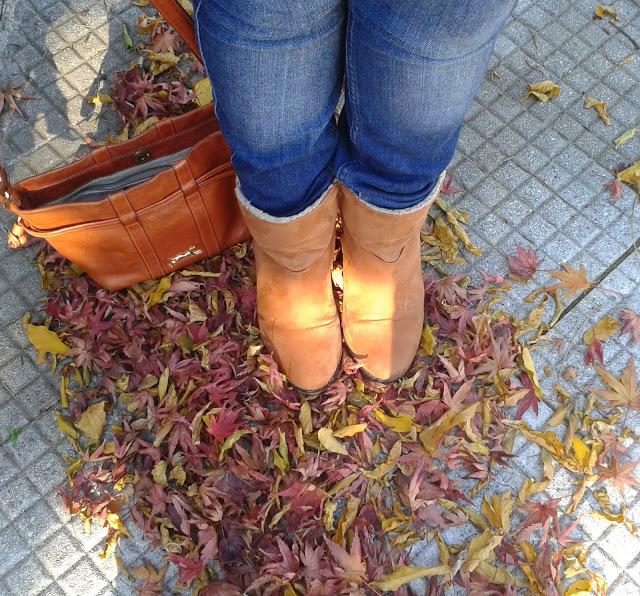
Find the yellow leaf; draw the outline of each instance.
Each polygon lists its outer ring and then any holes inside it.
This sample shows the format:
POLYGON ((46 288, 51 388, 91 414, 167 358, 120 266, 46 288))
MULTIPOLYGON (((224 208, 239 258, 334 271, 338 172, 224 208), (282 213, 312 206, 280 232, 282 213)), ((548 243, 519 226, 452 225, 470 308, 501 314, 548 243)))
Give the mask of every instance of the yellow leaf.
POLYGON ((326 450, 343 455, 349 455, 343 444, 337 439, 336 439, 332 430, 325 427, 323 427, 318 430, 318 439, 322 447, 326 450))
POLYGON ((615 148, 617 149, 621 146, 629 141, 634 137, 637 132, 640 132, 640 128, 635 127, 627 129, 624 133, 617 137, 614 141, 615 148))
POLYGON ((113 100, 111 96, 105 93, 98 93, 97 95, 87 98, 87 102, 92 104, 99 109, 103 105, 107 105, 112 104, 113 100))
POLYGON ((162 302, 165 294, 168 290, 171 285, 172 279, 172 274, 161 278, 157 283, 154 289, 149 294, 146 303, 149 308, 153 306, 162 302))
POLYGON ((55 413, 57 421, 57 426, 59 431, 73 439, 77 439, 79 435, 78 431, 74 427, 72 423, 68 417, 63 416, 60 412, 56 411, 55 413))
POLYGON ((609 19, 617 21, 619 20, 619 15, 617 11, 613 6, 609 5, 600 5, 595 8, 594 13, 594 17, 601 19, 609 19))
POLYGON ((538 397, 542 397, 542 392, 540 388, 539 381, 536 370, 535 365, 530 352, 527 347, 522 347, 522 362, 523 366, 529 377, 534 386, 534 392, 538 397))
POLYGON ((386 461, 381 463, 372 471, 363 471, 362 475, 369 479, 380 481, 391 471, 395 468, 397 461, 401 454, 402 449, 402 445, 401 441, 397 441, 391 449, 386 461))
POLYGON ((152 478, 155 483, 164 487, 168 487, 168 483, 166 475, 166 460, 161 459, 153 466, 152 473, 152 478))
POLYGON ((462 566, 462 570, 469 573, 475 570, 479 563, 483 561, 488 562, 494 555, 493 551, 502 541, 502 535, 493 533, 489 530, 485 530, 482 535, 474 537, 469 545, 469 556, 462 566))
POLYGON ((246 430, 236 429, 230 436, 226 438, 221 447, 219 457, 219 461, 222 461, 227 451, 243 436, 247 434, 251 434, 252 431, 246 430))
POLYGON ((312 418, 310 405, 307 401, 303 401, 299 414, 299 420, 304 434, 307 435, 311 434, 313 431, 312 418))
POLYGON ((447 575, 451 572, 451 568, 447 565, 441 565, 434 567, 416 567, 400 566, 394 571, 388 574, 383 575, 379 580, 372 582, 373 586, 383 591, 396 591, 404 584, 419 578, 440 575, 447 575))
POLYGON ((143 133, 156 124, 160 121, 159 117, 155 116, 151 116, 143 121, 136 125, 133 131, 133 136, 139 135, 143 133))
POLYGON ((26 333, 29 340, 37 351, 55 354, 64 354, 71 348, 62 341, 56 333, 44 326, 38 325, 27 324, 26 329, 26 333))
POLYGON ((499 584, 513 586, 522 586, 523 584, 520 580, 516 579, 506 568, 494 566, 482 560, 474 571, 493 584, 499 584))
POLYGON ((164 398, 166 394, 168 386, 169 374, 169 369, 165 367, 159 379, 158 386, 158 396, 161 401, 164 398))
POLYGON ((506 533, 510 528, 510 520, 513 507, 513 497, 510 491, 505 493, 493 495, 490 500, 486 495, 482 505, 481 510, 489 522, 493 527, 506 533))
POLYGON ((427 356, 433 355, 437 342, 434 333, 435 330, 437 330, 437 326, 431 327, 426 324, 423 328, 420 347, 423 353, 427 356))
POLYGON ((386 414, 380 410, 375 410, 375 416, 379 422, 399 433, 404 433, 409 431, 413 425, 413 421, 409 416, 405 415, 391 416, 386 414))
POLYGON ((543 102, 547 102, 553 99, 559 95, 561 90, 559 86, 550 80, 546 80, 536 83, 530 83, 528 86, 527 93, 524 98, 525 99, 532 96, 543 102))
POLYGON ((105 406, 106 401, 100 401, 100 402, 93 404, 86 409, 75 424, 76 428, 82 431, 89 438, 96 441, 100 440, 104 427, 106 417, 105 406))
POLYGON ((151 72, 156 76, 176 66, 181 59, 180 55, 176 56, 172 47, 169 51, 160 53, 149 50, 146 51, 147 56, 151 63, 151 72))
POLYGON ((334 436, 338 438, 342 438, 351 437, 354 435, 364 431, 367 427, 367 423, 360 423, 346 426, 334 432, 334 436))
POLYGON ((594 108, 607 127, 611 125, 609 117, 607 113, 607 106, 606 102, 596 99, 592 97, 586 96, 584 99, 584 108, 587 109, 594 108))
POLYGON ((594 590, 594 584, 593 580, 589 579, 590 580, 579 580, 570 585, 565 592, 563 596, 590 596, 594 590))
POLYGON ((178 485, 182 486, 186 479, 186 472, 183 466, 179 463, 172 467, 170 474, 170 479, 174 479, 178 485))
POLYGON ((196 96, 196 102, 199 106, 203 106, 211 104, 213 100, 212 94, 212 90, 209 78, 203 78, 197 81, 193 87, 193 90, 196 96))
POLYGON ((640 186, 640 160, 630 166, 620 172, 616 176, 616 180, 632 185, 640 186))
POLYGON ((571 446, 577 460, 580 464, 585 469, 589 468, 590 451, 588 447, 586 446, 582 440, 574 436, 572 440, 571 446))
POLYGON ((595 340, 605 341, 620 329, 619 323, 612 316, 608 315, 601 319, 595 324, 584 334, 583 338, 584 344, 588 346, 595 340))

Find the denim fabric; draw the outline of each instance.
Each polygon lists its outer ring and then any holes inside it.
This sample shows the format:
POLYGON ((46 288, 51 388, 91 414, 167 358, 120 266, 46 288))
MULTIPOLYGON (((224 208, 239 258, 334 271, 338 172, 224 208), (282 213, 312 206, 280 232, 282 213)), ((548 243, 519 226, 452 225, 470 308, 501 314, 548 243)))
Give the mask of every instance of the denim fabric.
POLYGON ((483 78, 496 38, 517 0, 197 0, 195 15, 199 42, 214 91, 215 109, 222 131, 233 150, 232 159, 244 197, 257 208, 275 217, 295 215, 312 204, 336 178, 366 202, 384 209, 410 208, 426 198, 454 154, 463 118, 483 78), (346 90, 345 105, 337 122, 334 113, 344 81, 346 90))

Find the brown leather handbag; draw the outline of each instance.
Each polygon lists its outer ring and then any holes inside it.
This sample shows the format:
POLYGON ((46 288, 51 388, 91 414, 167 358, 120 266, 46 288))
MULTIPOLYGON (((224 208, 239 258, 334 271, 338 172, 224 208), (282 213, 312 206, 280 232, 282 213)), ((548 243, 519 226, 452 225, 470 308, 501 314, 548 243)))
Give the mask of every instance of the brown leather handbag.
MULTIPOLYGON (((165 118, 140 135, 127 141, 102 147, 68 165, 25 179, 12 186, 4 170, 0 169, 0 190, 10 210, 19 217, 9 236, 9 244, 14 247, 24 244, 27 234, 44 239, 60 253, 76 264, 101 286, 113 290, 123 288, 138 282, 157 278, 219 252, 250 237, 234 195, 235 172, 230 161, 231 151, 219 130, 212 106, 205 106, 175 117, 165 118)), ((173 0, 156 0, 155 5, 199 56, 191 19, 173 0)))

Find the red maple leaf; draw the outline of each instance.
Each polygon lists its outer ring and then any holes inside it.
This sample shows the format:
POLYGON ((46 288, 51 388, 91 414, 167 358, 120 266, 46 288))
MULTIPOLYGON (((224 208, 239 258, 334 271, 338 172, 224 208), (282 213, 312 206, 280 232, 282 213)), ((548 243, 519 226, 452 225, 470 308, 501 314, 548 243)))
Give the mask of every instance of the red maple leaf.
POLYGON ((620 332, 620 335, 630 334, 634 341, 640 341, 640 315, 633 310, 627 308, 620 311, 620 320, 622 324, 622 328, 620 332))
POLYGON ((623 184, 619 181, 614 179, 615 180, 609 180, 603 183, 603 188, 609 192, 609 197, 611 202, 615 203, 624 196, 624 188, 623 184))
POLYGON ((218 413, 216 417, 212 416, 206 431, 218 441, 222 442, 227 438, 232 435, 234 431, 240 428, 241 424, 236 422, 241 412, 237 411, 231 411, 227 412, 225 405, 218 413))
POLYGON ((535 392, 535 386, 529 377, 526 373, 522 373, 518 376, 523 387, 528 389, 528 391, 524 398, 519 401, 516 414, 516 419, 521 419, 522 415, 531 408, 537 416, 538 415, 539 403, 540 401, 535 392))
POLYGON ((589 345, 584 357, 584 361, 586 365, 590 365, 595 363, 596 359, 600 360, 600 364, 604 364, 603 359, 603 351, 604 343, 600 340, 593 340, 589 345))
POLYGON ((537 271, 540 264, 535 249, 528 250, 521 246, 516 247, 516 256, 508 256, 509 270, 512 275, 523 281, 529 281, 537 271))
POLYGON ((543 503, 535 501, 520 506, 519 509, 528 513, 528 515, 521 525, 517 538, 518 541, 522 540, 536 527, 544 524, 551 520, 555 521, 555 527, 558 528, 558 505, 562 499, 556 498, 543 503))
POLYGON ((444 195, 453 195, 459 193, 463 189, 457 188, 453 185, 453 179, 451 175, 448 175, 441 185, 440 189, 440 193, 444 195))

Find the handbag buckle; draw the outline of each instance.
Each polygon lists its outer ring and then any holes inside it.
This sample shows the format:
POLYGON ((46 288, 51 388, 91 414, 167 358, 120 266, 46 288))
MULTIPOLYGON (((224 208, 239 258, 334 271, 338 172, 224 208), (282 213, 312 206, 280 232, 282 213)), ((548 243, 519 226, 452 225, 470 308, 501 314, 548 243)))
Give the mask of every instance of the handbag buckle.
POLYGON ((169 260, 170 264, 173 266, 177 264, 181 261, 189 257, 202 255, 203 253, 202 249, 190 246, 187 251, 178 254, 173 257, 169 260))
POLYGON ((134 161, 137 163, 143 163, 145 162, 149 159, 150 155, 149 151, 139 150, 134 153, 134 161))

